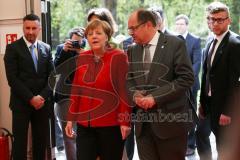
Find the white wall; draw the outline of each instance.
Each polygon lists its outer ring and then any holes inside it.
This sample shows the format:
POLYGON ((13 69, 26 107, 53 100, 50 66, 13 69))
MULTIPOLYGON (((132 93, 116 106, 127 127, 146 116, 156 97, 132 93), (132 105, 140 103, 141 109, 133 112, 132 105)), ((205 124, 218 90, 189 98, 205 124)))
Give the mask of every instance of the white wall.
POLYGON ((13 19, 19 19, 23 17, 26 13, 25 0, 1 0, 0 3, 0 20, 13 19))

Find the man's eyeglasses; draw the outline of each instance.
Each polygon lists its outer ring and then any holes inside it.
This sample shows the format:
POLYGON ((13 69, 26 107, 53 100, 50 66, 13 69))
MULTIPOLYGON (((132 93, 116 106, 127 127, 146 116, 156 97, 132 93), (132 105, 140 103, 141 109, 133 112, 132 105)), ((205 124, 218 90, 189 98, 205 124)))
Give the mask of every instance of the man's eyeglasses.
POLYGON ((128 33, 130 34, 137 30, 140 26, 146 23, 147 22, 143 22, 139 24, 131 27, 129 28, 128 29, 128 33))
POLYGON ((207 17, 208 24, 209 23, 215 24, 213 23, 217 22, 217 24, 221 24, 225 22, 224 21, 228 19, 230 17, 223 18, 219 18, 207 17))

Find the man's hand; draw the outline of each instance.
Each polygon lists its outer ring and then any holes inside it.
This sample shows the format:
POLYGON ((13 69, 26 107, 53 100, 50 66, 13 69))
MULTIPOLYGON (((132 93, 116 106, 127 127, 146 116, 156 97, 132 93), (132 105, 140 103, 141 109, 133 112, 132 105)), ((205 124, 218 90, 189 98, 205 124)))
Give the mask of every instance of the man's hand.
POLYGON ((153 95, 150 95, 144 96, 144 93, 140 91, 137 91, 134 95, 134 102, 140 107, 146 110, 153 107, 156 103, 153 97, 151 96, 153 95))
POLYGON ((124 140, 125 140, 130 133, 131 132, 131 128, 130 127, 121 125, 120 128, 123 141, 124 140))
POLYGON ((36 96, 35 96, 30 100, 30 104, 37 110, 41 108, 44 104, 45 100, 42 96, 38 95, 36 96))
POLYGON ((156 103, 154 99, 151 95, 147 95, 149 96, 142 97, 140 101, 140 103, 141 107, 145 109, 146 110, 152 108, 156 103))
POLYGON ((231 122, 231 117, 227 116, 223 114, 221 114, 219 120, 219 125, 224 126, 229 125, 231 122))
POLYGON ((73 50, 72 41, 69 39, 67 39, 64 44, 63 46, 63 50, 66 52, 73 50))
POLYGON ((133 98, 135 103, 139 106, 141 107, 140 101, 141 103, 141 98, 145 97, 144 96, 144 93, 141 91, 135 91, 133 98))
POLYGON ((72 45, 72 40, 71 39, 67 39, 64 44, 63 49, 65 52, 72 51, 76 51, 74 52, 80 53, 84 51, 84 49, 80 48, 74 48, 72 45))

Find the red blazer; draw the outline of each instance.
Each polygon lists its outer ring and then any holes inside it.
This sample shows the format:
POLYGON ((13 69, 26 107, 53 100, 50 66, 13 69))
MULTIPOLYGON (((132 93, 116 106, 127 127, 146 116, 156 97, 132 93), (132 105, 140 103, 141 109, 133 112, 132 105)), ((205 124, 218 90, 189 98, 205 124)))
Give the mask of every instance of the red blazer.
POLYGON ((91 50, 81 53, 77 60, 77 66, 72 87, 70 99, 71 99, 70 112, 70 116, 80 124, 84 126, 98 127, 111 126, 121 125, 125 125, 130 126, 129 122, 130 108, 127 98, 128 96, 126 84, 126 80, 128 69, 128 63, 126 54, 119 50, 115 49, 112 49, 105 52, 104 56, 100 58, 95 57, 91 50))

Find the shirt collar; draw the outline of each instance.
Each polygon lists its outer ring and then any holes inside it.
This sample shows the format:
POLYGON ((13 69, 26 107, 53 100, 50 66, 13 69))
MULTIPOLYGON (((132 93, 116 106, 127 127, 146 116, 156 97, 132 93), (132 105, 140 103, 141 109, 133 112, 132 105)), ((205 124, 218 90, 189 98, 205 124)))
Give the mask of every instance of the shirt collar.
POLYGON ((187 31, 183 34, 181 35, 185 38, 183 39, 186 39, 188 32, 189 31, 187 31))
MULTIPOLYGON (((32 43, 28 41, 27 40, 24 35, 23 38, 28 48, 32 45, 32 43)), ((33 44, 35 47, 36 49, 37 45, 37 41, 39 40, 36 40, 33 44)))
POLYGON ((229 30, 226 30, 224 33, 219 36, 216 36, 215 34, 214 39, 217 39, 219 43, 220 42, 222 41, 222 40, 225 36, 229 30))
POLYGON ((158 40, 160 35, 161 34, 157 31, 150 42, 147 44, 150 44, 154 46, 157 46, 158 40))

